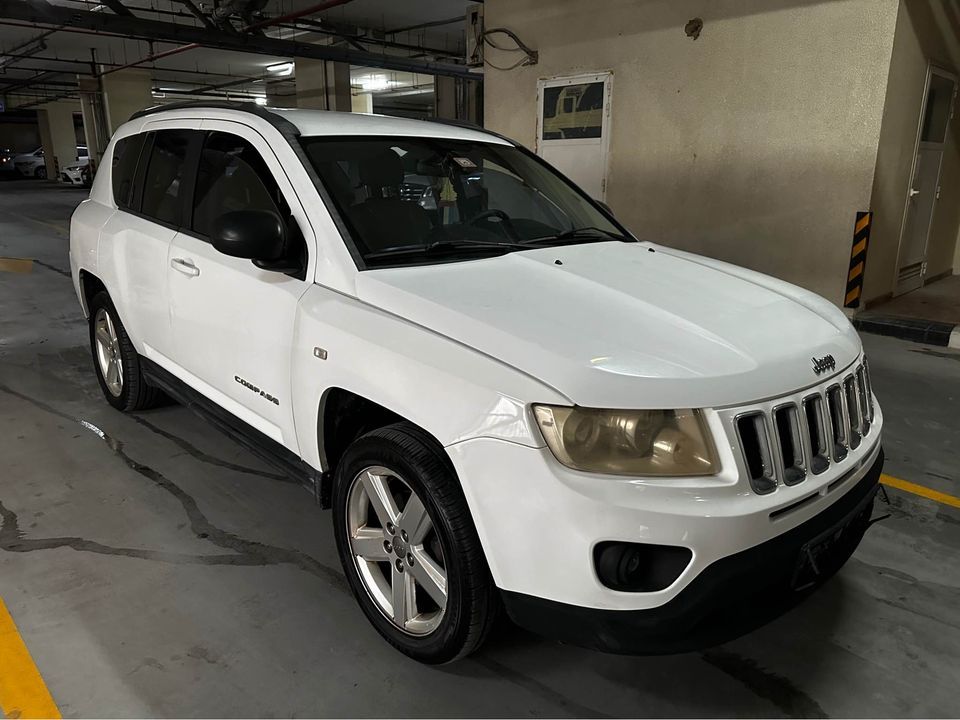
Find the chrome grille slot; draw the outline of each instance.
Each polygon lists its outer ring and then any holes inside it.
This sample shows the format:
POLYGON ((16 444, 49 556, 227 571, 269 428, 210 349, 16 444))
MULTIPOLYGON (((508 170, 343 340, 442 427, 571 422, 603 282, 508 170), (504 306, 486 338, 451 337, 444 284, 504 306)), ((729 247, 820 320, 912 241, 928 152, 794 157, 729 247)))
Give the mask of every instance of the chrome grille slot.
POLYGON ((824 472, 829 466, 830 461, 829 457, 830 449, 828 442, 828 425, 824 411, 824 402, 821 395, 817 394, 806 397, 803 401, 804 416, 810 457, 810 471, 815 475, 824 472))
POLYGON ((804 457, 803 441, 801 436, 799 415, 796 405, 790 404, 773 409, 773 422, 780 452, 781 465, 779 469, 782 474, 783 482, 788 485, 794 485, 804 480, 806 476, 804 457))
POLYGON ((771 446, 764 413, 758 411, 738 416, 735 422, 738 437, 750 480, 753 490, 759 494, 771 493, 776 487, 776 478, 771 450, 771 446))
POLYGON ((827 389, 827 406, 831 431, 831 449, 833 460, 838 463, 847 457, 847 436, 848 428, 843 407, 843 394, 839 385, 834 385, 827 389))
POLYGON ((848 442, 850 449, 856 449, 860 444, 862 435, 861 426, 861 419, 858 395, 855 385, 855 377, 852 375, 844 379, 843 384, 844 403, 846 408, 849 432, 848 435, 848 442))
POLYGON ((870 426, 872 422, 868 385, 867 383, 865 367, 861 366, 857 368, 855 375, 858 399, 861 415, 861 434, 865 436, 869 434, 870 426))
POLYGON ((874 400, 868 362, 865 357, 862 368, 863 372, 863 378, 865 382, 865 388, 868 401, 868 415, 871 423, 874 421, 875 408, 874 407, 874 400))

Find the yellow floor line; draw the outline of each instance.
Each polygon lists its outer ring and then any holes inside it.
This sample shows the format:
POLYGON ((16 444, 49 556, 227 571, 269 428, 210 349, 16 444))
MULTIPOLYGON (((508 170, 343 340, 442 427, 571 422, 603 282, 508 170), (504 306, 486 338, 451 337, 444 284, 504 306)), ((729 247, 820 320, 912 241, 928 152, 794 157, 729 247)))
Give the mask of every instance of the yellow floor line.
POLYGON ((948 505, 956 508, 960 508, 960 498, 891 476, 884 474, 881 477, 881 482, 885 485, 948 505))
POLYGON ((0 271, 20 273, 28 273, 32 272, 33 266, 33 262, 31 259, 21 258, 0 257, 0 271))
POLYGON ((60 719, 61 715, 30 655, 2 599, 0 599, 0 708, 7 719, 50 718, 60 719))

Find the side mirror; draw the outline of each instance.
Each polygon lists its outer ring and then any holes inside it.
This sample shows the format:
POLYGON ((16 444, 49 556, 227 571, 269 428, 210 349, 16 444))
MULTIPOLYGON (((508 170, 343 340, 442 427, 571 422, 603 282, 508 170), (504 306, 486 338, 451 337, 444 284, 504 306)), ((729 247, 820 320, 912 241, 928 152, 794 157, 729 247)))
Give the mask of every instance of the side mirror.
POLYGON ((286 230, 280 217, 273 212, 261 210, 242 210, 225 213, 214 221, 213 246, 220 252, 229 256, 253 260, 257 266, 272 269, 270 266, 283 258, 286 244, 286 230))

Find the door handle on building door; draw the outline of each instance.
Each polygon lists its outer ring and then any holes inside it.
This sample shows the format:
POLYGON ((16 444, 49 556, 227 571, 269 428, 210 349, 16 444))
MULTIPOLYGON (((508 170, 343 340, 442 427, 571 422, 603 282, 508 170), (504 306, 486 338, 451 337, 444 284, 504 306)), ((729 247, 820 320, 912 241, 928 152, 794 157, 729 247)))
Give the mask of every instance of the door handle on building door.
POLYGON ((192 261, 181 258, 173 258, 171 261, 171 267, 180 272, 191 277, 199 276, 200 272, 200 269, 194 265, 192 261))

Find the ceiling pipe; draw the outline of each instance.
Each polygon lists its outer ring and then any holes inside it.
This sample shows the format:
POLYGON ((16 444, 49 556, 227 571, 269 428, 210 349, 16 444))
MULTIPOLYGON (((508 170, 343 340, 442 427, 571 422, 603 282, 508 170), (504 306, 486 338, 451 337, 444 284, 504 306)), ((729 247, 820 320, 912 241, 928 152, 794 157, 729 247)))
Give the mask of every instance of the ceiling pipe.
MULTIPOLYGON (((240 33, 248 33, 276 24, 285 22, 316 13, 352 2, 352 0, 326 0, 325 2, 288 14, 249 25, 241 29, 240 33)), ((101 76, 176 55, 204 46, 200 43, 191 43, 162 52, 149 55, 137 61, 106 70, 100 73, 101 76)))
POLYGON ((483 76, 465 65, 409 58, 404 56, 361 52, 328 45, 307 44, 263 36, 242 35, 211 31, 197 26, 135 18, 125 18, 108 13, 76 12, 67 7, 50 5, 41 12, 36 6, 24 0, 0 0, 0 19, 0 24, 33 28, 56 25, 60 31, 94 35, 120 37, 170 43, 192 40, 194 44, 218 49, 280 57, 302 57, 333 61, 384 69, 465 78, 481 83, 483 76))

